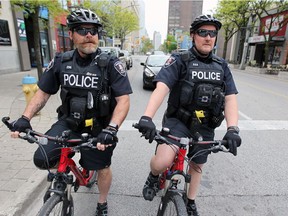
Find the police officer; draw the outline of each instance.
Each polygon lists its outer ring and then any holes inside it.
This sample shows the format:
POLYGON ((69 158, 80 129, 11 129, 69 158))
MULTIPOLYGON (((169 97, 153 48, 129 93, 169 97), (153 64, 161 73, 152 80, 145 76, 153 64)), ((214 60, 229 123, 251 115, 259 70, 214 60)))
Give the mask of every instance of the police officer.
MULTIPOLYGON (((97 137, 96 150, 81 150, 81 156, 80 163, 83 168, 90 170, 97 170, 98 178, 99 197, 96 211, 96 215, 107 215, 108 208, 107 203, 107 198, 112 179, 112 173, 110 168, 112 155, 118 139, 117 134, 118 129, 128 113, 130 102, 129 95, 132 91, 125 69, 119 59, 109 54, 102 53, 98 47, 99 37, 102 27, 98 16, 92 11, 85 9, 78 9, 67 16, 67 24, 69 28, 69 37, 73 42, 76 49, 62 54, 57 54, 46 69, 38 83, 39 89, 36 93, 20 118, 13 123, 13 131, 11 136, 15 138, 27 128, 31 128, 30 121, 34 115, 42 109, 51 95, 56 94, 61 86, 61 95, 62 104, 58 110, 58 120, 46 134, 53 136, 61 135, 63 131, 70 129, 73 132, 71 138, 79 138, 82 132, 87 132, 97 137)), ((57 167, 60 151, 53 143, 48 143, 44 148, 49 159, 49 168, 53 167, 57 167)), ((36 166, 42 169, 47 169, 47 163, 41 149, 39 147, 34 154, 34 162, 36 166)))
MULTIPOLYGON (((214 140, 214 129, 219 126, 224 118, 226 119, 227 131, 223 139, 227 140, 229 151, 236 156, 237 150, 241 143, 241 139, 239 135, 238 120, 238 109, 236 96, 238 92, 233 79, 232 74, 225 61, 212 53, 216 43, 217 34, 221 27, 222 23, 210 15, 201 15, 194 20, 190 28, 190 33, 193 44, 192 48, 186 52, 172 54, 160 71, 154 80, 156 87, 151 96, 144 114, 139 121, 139 132, 143 133, 151 144, 155 135, 155 125, 152 119, 167 94, 169 93, 168 106, 163 118, 163 127, 169 128, 171 134, 180 137, 187 137, 196 139, 200 135, 206 140, 214 140)), ((143 190, 144 199, 152 201, 158 190, 158 177, 172 162, 175 156, 175 151, 169 146, 165 144, 157 145, 156 153, 152 158, 150 162, 151 171, 145 183, 143 190)), ((210 152, 191 159, 196 165, 197 169, 189 167, 189 173, 192 177, 188 194, 188 199, 187 210, 189 215, 199 215, 196 207, 195 200, 201 179, 201 170, 210 152)), ((199 146, 189 148, 188 158, 204 148, 199 146)), ((178 148, 177 142, 174 147, 178 148)))

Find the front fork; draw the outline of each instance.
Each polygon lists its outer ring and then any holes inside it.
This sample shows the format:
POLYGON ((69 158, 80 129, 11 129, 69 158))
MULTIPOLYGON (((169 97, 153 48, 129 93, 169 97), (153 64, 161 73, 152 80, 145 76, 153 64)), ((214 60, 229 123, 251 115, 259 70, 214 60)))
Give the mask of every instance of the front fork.
POLYGON ((50 182, 50 185, 45 194, 43 200, 44 198, 44 202, 45 202, 50 198, 52 193, 55 193, 60 195, 63 199, 67 199, 69 202, 71 199, 71 191, 73 183, 73 175, 69 175, 65 173, 49 173, 47 177, 47 181, 50 182))

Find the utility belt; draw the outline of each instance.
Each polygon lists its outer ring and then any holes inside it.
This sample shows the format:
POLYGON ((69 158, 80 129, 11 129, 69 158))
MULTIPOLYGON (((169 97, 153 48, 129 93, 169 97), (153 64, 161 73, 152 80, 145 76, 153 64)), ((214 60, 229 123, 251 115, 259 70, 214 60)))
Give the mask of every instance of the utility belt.
POLYGON ((197 127, 201 125, 204 125, 214 129, 220 126, 223 120, 224 120, 224 116, 222 112, 221 114, 217 116, 213 116, 211 112, 204 110, 199 110, 189 111, 182 107, 181 107, 177 109, 174 108, 168 107, 167 112, 167 117, 174 117, 178 119, 190 129, 193 128, 197 127), (174 110, 174 112, 173 113, 173 108, 174 110))

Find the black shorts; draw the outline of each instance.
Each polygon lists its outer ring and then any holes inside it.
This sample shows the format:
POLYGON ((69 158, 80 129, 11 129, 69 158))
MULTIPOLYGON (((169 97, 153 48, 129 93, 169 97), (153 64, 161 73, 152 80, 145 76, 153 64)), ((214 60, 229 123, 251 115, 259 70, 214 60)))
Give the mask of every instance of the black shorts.
MULTIPOLYGON (((96 149, 81 150, 81 158, 79 162, 82 167, 89 170, 99 170, 111 166, 111 160, 115 146, 111 146, 113 147, 109 147, 104 151, 100 151, 96 149)), ((59 160, 61 151, 58 145, 53 142, 49 141, 47 145, 43 145, 43 149, 39 147, 34 154, 34 164, 38 167, 42 169, 52 168, 56 165, 59 160), (45 155, 42 150, 44 149, 48 159, 50 165, 47 165, 47 160, 45 159, 45 155)), ((47 135, 54 136, 61 136, 62 132, 69 129, 65 121, 66 120, 60 120, 55 123, 52 126, 46 133, 47 135)), ((75 138, 73 139, 80 138, 81 134, 72 132, 70 138, 75 138)))
MULTIPOLYGON (((196 132, 200 133, 205 141, 213 140, 214 138, 214 129, 212 129, 204 125, 200 125, 196 129, 196 127, 190 130, 178 119, 176 118, 170 118, 164 117, 162 124, 162 127, 166 127, 170 129, 170 134, 179 137, 186 137, 195 139, 194 135, 195 135, 196 132)), ((202 154, 201 151, 209 147, 208 146, 200 145, 195 145, 191 147, 189 147, 188 155, 186 155, 190 158, 192 157, 192 161, 198 164, 203 164, 207 162, 207 158, 208 156, 211 152, 206 151, 202 154), (200 154, 197 156, 193 157, 195 154, 200 154)))

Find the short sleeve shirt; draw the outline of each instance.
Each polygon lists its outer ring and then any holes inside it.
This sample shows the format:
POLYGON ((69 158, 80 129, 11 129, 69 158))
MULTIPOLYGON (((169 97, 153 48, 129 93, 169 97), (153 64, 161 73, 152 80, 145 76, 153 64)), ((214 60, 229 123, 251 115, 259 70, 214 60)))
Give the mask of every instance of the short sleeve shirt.
MULTIPOLYGON (((113 96, 117 97, 120 96, 132 93, 132 89, 129 81, 127 72, 124 68, 121 62, 118 58, 111 58, 108 65, 108 70, 109 84, 111 87, 113 96)), ((56 94, 59 89, 61 84, 60 82, 62 58, 62 54, 57 54, 45 70, 38 83, 39 88, 46 93, 51 94, 56 94)), ((90 56, 90 58, 85 59, 81 58, 76 49, 74 54, 78 56, 76 57, 78 65, 84 66, 91 63, 90 62, 94 59, 96 55, 100 54, 100 50, 90 56)))
MULTIPOLYGON (((180 54, 175 53, 171 55, 159 72, 156 77, 155 76, 154 82, 162 82, 166 84, 169 88, 171 90, 174 86, 181 78, 182 72, 187 69, 186 68, 186 64, 181 58, 180 54)), ((226 62, 222 59, 222 66, 224 73, 225 93, 225 95, 235 94, 239 94, 238 93, 231 71, 228 66, 226 62)))

